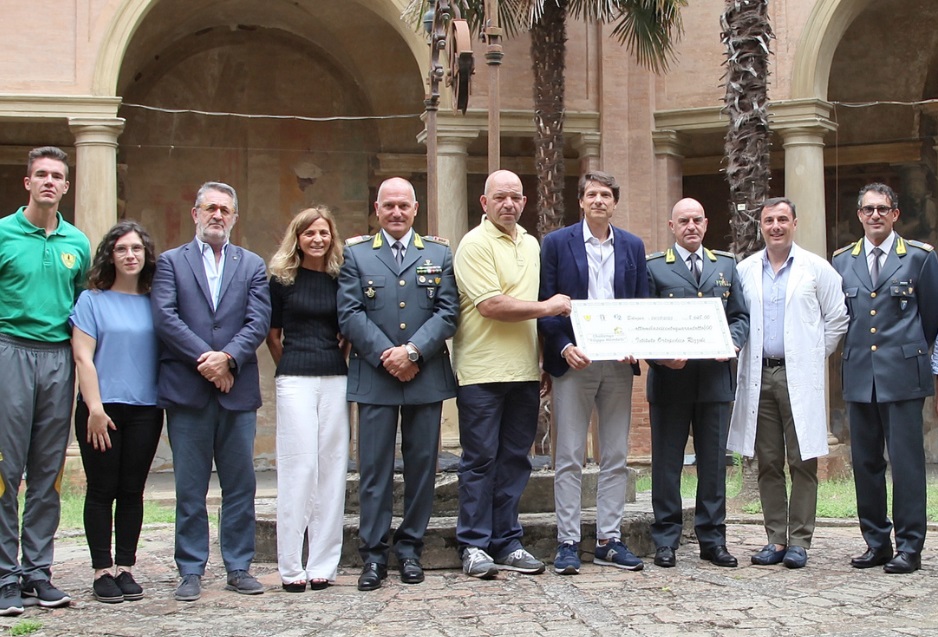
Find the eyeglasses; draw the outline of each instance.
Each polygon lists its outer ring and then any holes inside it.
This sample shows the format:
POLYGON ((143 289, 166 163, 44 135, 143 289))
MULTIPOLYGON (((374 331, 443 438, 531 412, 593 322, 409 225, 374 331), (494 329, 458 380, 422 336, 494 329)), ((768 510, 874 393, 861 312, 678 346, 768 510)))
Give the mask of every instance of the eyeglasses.
POLYGON ((232 210, 225 206, 220 206, 216 204, 204 204, 200 206, 200 209, 212 215, 216 212, 221 212, 222 216, 227 217, 235 213, 232 210))
POLYGON ((144 246, 140 245, 135 245, 130 247, 126 246, 118 246, 114 248, 113 252, 116 256, 121 257, 125 257, 131 254, 138 256, 144 253, 144 246))
POLYGON ((875 212, 879 214, 880 216, 884 216, 896 208, 889 206, 882 205, 878 206, 863 206, 858 209, 865 216, 869 217, 875 212))

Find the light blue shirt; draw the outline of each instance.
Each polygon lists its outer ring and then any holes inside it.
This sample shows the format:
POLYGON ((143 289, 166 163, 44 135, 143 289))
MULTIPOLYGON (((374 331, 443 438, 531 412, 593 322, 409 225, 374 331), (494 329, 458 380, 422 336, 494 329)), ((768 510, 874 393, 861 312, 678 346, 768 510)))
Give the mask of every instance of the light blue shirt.
POLYGON ((785 358, 784 333, 784 328, 786 293, 793 257, 791 253, 777 273, 770 264, 767 251, 763 256, 763 274, 762 278, 763 286, 763 358, 785 358))
POLYGON ((69 318, 69 323, 96 340, 94 360, 102 403, 118 403, 132 405, 155 405, 157 399, 158 342, 154 329, 149 294, 136 295, 107 290, 87 290, 82 292, 69 318))
POLYGON ((217 309, 217 304, 219 299, 221 283, 223 275, 226 254, 229 243, 225 243, 221 251, 221 256, 217 261, 212 246, 204 242, 197 236, 196 240, 199 246, 213 304, 213 309, 217 309))

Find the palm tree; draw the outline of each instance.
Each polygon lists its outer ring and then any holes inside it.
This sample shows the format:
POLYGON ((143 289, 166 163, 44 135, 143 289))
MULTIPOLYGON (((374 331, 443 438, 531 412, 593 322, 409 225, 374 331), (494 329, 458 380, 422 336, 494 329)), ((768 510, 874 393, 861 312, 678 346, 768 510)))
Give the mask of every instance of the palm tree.
MULTIPOLYGON (((500 23, 510 36, 526 29, 531 33, 531 54, 534 79, 535 156, 538 181, 537 200, 538 230, 542 235, 563 225, 564 140, 566 25, 567 17, 615 25, 611 34, 619 43, 624 44, 640 65, 657 73, 666 71, 673 57, 673 44, 682 32, 680 8, 687 6, 687 0, 502 0, 499 7, 500 23)), ((480 32, 484 27, 485 0, 454 0, 474 31, 480 32)), ((412 0, 404 14, 407 19, 415 20, 431 5, 431 0, 412 0)))
POLYGON ((768 19, 768 0, 726 0, 726 11, 721 18, 722 40, 726 47, 726 91, 723 112, 729 116, 729 124, 725 140, 726 176, 730 189, 730 221, 732 233, 731 250, 742 257, 749 255, 761 248, 762 242, 756 210, 769 194, 771 172, 769 160, 770 138, 768 111, 767 83, 770 52, 769 43, 774 36, 768 19))

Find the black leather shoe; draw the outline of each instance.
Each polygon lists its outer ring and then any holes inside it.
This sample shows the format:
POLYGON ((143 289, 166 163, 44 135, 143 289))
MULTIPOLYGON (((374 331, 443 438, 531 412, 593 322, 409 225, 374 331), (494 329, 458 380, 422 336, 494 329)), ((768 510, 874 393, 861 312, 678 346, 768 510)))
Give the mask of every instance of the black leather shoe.
POLYGON ((674 549, 668 546, 662 546, 657 548, 654 559, 654 564, 659 567, 670 568, 676 566, 676 558, 674 549))
POLYGON ((408 584, 417 584, 424 581, 424 572, 422 566, 416 558, 404 558, 399 561, 399 570, 402 582, 408 584))
POLYGON ((797 569, 805 567, 808 559, 806 549, 799 546, 789 546, 783 558, 783 564, 788 568, 793 569, 797 569))
POLYGON ((709 561, 716 566, 725 567, 736 567, 738 563, 737 559, 728 552, 725 545, 720 545, 700 550, 700 558, 709 561))
POLYGON ((758 565, 774 565, 782 562, 786 553, 786 549, 778 550, 775 549, 776 544, 768 544, 751 557, 751 563, 758 565))
POLYGON ((892 545, 887 545, 875 550, 870 548, 862 555, 851 559, 851 566, 860 569, 864 569, 884 565, 892 559, 894 555, 892 545))
POLYGON ((373 562, 369 562, 364 564, 362 572, 358 580, 358 590, 363 591, 370 591, 375 590, 381 587, 381 581, 387 578, 387 567, 386 565, 373 562))
POLYGON ((885 564, 884 569, 885 573, 898 574, 902 574, 911 573, 921 568, 921 558, 919 554, 913 554, 899 551, 895 557, 885 564))

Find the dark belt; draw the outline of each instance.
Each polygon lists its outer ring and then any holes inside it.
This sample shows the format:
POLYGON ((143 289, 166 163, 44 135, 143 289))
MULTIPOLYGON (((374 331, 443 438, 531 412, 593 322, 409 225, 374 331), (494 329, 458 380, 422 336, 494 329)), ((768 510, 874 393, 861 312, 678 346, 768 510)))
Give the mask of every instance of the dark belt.
POLYGON ((763 358, 763 367, 770 368, 785 367, 785 358, 767 358, 763 358))

